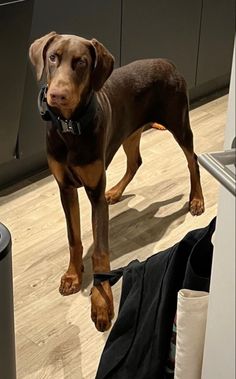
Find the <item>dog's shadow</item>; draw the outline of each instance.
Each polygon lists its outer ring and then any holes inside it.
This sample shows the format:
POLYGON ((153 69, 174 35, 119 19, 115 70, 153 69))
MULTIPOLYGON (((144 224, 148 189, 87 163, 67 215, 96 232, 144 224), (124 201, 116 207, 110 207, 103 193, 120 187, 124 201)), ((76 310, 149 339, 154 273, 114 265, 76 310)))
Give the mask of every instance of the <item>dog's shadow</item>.
MULTIPOLYGON (((131 252, 142 248, 150 244, 160 241, 172 224, 174 229, 176 223, 181 224, 183 223, 188 212, 188 203, 185 203, 183 207, 168 215, 158 216, 158 211, 165 206, 179 201, 183 198, 182 194, 163 201, 157 201, 151 204, 147 207, 141 210, 129 207, 128 203, 133 195, 125 195, 120 203, 119 203, 111 207, 119 207, 126 210, 117 213, 118 208, 110 211, 109 231, 110 251, 110 260, 112 261, 131 252)), ((84 256, 84 261, 85 271, 83 279, 82 291, 86 289, 91 284, 92 276, 91 257, 93 249, 93 245, 91 245, 84 256)), ((127 263, 133 259, 134 258, 127 259, 127 263)), ((151 252, 147 251, 147 257, 151 252)))

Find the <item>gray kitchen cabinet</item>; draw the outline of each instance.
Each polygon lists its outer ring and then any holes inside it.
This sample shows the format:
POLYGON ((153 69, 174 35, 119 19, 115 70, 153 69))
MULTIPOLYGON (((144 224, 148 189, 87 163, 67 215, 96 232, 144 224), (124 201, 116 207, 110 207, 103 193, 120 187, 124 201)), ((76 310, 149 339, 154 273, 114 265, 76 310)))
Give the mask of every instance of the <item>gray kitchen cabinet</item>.
POLYGON ((29 0, 23 1, 0 1, 0 44, 1 48, 0 57, 0 80, 1 84, 0 99, 0 164, 9 161, 14 160, 16 155, 18 135, 24 89, 27 61, 27 54, 29 37, 32 17, 32 7, 33 3, 29 0))
POLYGON ((122 65, 141 58, 153 58, 158 57, 172 60, 186 79, 189 87, 194 87, 197 65, 198 43, 201 18, 201 0, 192 1, 184 0, 175 1, 173 0, 123 0, 122 30, 121 59, 122 65))
POLYGON ((203 0, 202 18, 201 23, 199 46, 199 52, 197 72, 196 82, 196 86, 202 85, 202 84, 216 79, 220 77, 225 77, 225 86, 229 83, 231 68, 234 42, 235 28, 235 0, 203 0))

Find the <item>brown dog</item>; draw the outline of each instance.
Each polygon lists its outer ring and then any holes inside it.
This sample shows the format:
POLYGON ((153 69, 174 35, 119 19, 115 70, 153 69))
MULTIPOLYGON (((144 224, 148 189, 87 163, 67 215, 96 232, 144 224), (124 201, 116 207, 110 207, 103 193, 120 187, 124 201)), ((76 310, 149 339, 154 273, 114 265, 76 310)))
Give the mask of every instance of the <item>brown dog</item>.
MULTIPOLYGON (((94 272, 110 271, 108 239, 108 204, 118 202, 124 190, 135 174, 142 162, 139 150, 139 144, 143 126, 148 123, 159 123, 171 132, 186 156, 190 173, 191 185, 189 208, 192 215, 200 215, 204 210, 204 202, 201 187, 198 163, 193 148, 193 137, 189 122, 188 103, 185 82, 172 63, 163 59, 140 60, 118 69, 112 73, 114 58, 105 47, 95 39, 89 40, 70 35, 60 35, 53 32, 33 42, 30 48, 30 58, 36 70, 38 81, 46 69, 47 89, 41 93, 41 100, 46 107, 46 119, 50 120, 47 129, 47 153, 49 166, 59 186, 61 201, 66 217, 70 254, 70 260, 68 269, 61 279, 60 291, 61 295, 70 295, 80 290, 83 270, 82 255, 83 250, 80 231, 80 220, 77 187, 84 186, 92 206, 92 221, 94 244, 92 259, 94 272), (105 171, 121 143, 127 156, 127 170, 120 182, 105 194, 106 178, 105 171)), ((110 327, 113 314, 113 302, 111 289, 107 281, 99 287, 93 287, 91 292, 92 318, 98 330, 103 331, 110 327)))

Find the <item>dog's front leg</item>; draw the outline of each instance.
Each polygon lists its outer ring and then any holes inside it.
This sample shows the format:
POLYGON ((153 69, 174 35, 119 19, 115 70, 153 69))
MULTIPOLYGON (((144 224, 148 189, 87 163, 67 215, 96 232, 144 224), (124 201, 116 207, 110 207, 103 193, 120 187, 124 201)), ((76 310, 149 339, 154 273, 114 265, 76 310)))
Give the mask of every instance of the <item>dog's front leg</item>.
POLYGON ((81 240, 80 223, 80 218, 78 196, 77 189, 73 187, 68 186, 59 186, 60 190, 61 201, 64 211, 66 217, 67 229, 69 243, 70 257, 69 266, 66 272, 61 279, 61 284, 59 290, 62 295, 69 295, 77 292, 81 289, 83 267, 82 260, 83 249, 81 240))
MULTIPOLYGON (((92 222, 94 242, 94 249, 92 257, 93 267, 94 273, 110 271, 109 248, 108 243, 108 224, 109 220, 108 211, 108 205, 105 196, 105 179, 95 190, 87 189, 86 190, 92 206, 92 222)), ((111 321, 114 315, 113 298, 111 288, 109 282, 106 281, 98 286, 94 286, 91 291, 91 316, 97 329, 102 332, 108 330, 111 325, 111 321)))

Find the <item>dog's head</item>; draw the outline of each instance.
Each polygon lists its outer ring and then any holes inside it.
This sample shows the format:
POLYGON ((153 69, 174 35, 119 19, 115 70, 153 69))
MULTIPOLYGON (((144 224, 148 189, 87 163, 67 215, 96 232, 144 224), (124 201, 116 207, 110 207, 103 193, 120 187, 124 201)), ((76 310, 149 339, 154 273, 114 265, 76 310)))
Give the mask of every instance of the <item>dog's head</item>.
POLYGON ((40 80, 45 70, 48 88, 47 93, 47 101, 50 106, 58 110, 65 118, 69 118, 91 90, 99 91, 112 72, 114 63, 114 58, 106 48, 99 42, 95 39, 89 40, 73 35, 60 35, 55 32, 52 32, 34 41, 30 47, 29 54, 30 59, 36 70, 37 79, 40 80))

